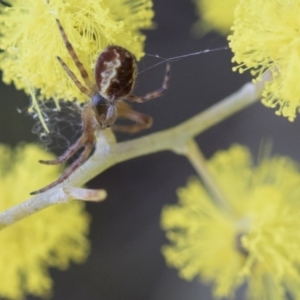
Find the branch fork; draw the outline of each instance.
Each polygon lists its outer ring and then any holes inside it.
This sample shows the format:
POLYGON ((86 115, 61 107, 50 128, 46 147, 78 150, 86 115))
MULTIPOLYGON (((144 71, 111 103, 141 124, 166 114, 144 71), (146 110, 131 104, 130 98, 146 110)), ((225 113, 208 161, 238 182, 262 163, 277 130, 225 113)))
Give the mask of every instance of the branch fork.
MULTIPOLYGON (((117 143, 114 135, 112 131, 108 129, 97 132, 97 140, 95 150, 91 157, 63 183, 20 204, 0 213, 0 230, 45 208, 55 204, 64 203, 78 199, 96 202, 103 201, 107 196, 105 190, 94 190, 79 188, 97 175, 114 165, 121 162, 141 156, 168 150, 187 157, 197 170, 197 165, 190 156, 187 146, 195 146, 194 137, 227 118, 253 104, 260 98, 266 81, 270 79, 270 74, 266 73, 261 82, 255 83, 247 83, 238 91, 222 100, 218 103, 188 120, 172 128, 155 133, 139 138, 124 142, 117 143)), ((225 207, 227 203, 219 196, 217 189, 216 196, 225 207)))

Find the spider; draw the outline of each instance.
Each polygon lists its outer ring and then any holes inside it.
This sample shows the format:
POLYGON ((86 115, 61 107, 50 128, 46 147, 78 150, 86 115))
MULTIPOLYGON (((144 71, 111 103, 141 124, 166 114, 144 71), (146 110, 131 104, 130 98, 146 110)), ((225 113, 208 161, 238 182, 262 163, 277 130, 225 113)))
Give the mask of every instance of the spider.
POLYGON ((53 165, 65 163, 69 159, 82 148, 84 149, 79 156, 66 170, 57 180, 43 188, 31 193, 33 195, 43 192, 63 182, 78 168, 87 160, 93 149, 95 141, 95 136, 94 132, 98 129, 105 129, 112 126, 113 130, 130 133, 135 133, 148 128, 152 125, 152 118, 146 115, 133 110, 124 100, 141 103, 162 96, 166 91, 168 87, 170 68, 170 62, 168 61, 166 67, 165 75, 163 80, 162 87, 141 97, 133 95, 132 92, 137 74, 137 67, 134 55, 124 48, 119 46, 113 45, 109 46, 100 53, 96 61, 94 73, 95 79, 94 83, 90 80, 88 74, 83 65, 80 61, 72 45, 69 41, 62 25, 57 18, 56 22, 66 48, 69 54, 74 61, 80 73, 85 85, 80 82, 69 68, 59 56, 57 59, 67 74, 82 93, 90 97, 90 100, 83 107, 81 115, 82 121, 82 134, 77 141, 66 150, 61 156, 54 160, 41 160, 38 162, 49 165, 53 165), (114 125, 117 117, 126 118, 137 123, 130 125, 114 125))

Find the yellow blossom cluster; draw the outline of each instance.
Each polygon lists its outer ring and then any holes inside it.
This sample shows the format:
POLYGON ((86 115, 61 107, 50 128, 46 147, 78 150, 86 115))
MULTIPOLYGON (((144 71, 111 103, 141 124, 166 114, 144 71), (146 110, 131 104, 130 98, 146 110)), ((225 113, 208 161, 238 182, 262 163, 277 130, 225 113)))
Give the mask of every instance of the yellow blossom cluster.
POLYGON ((233 25, 234 17, 234 10, 237 5, 238 0, 222 0, 224 1, 216 0, 194 0, 197 9, 197 13, 201 19, 194 25, 194 30, 196 34, 205 33, 209 31, 214 30, 224 35, 228 35, 230 31, 231 26, 233 25))
MULTIPOLYGON (((51 293, 52 281, 46 268, 55 267, 66 270, 71 261, 78 263, 85 261, 89 251, 89 242, 87 238, 89 226, 89 216, 85 211, 83 202, 75 202, 53 206, 23 220, 1 231, 0 236, 0 263, 2 272, 0 274, 0 298, 13 300, 22 299, 27 294, 43 297, 47 296, 51 293)), ((54 157, 36 145, 20 146, 13 151, 9 146, 0 145, 0 187, 1 193, 0 212, 22 202, 32 191, 43 186, 56 179, 59 174, 59 168, 40 168, 36 157, 43 157, 47 159, 53 159, 54 157)))
POLYGON ((169 265, 178 269, 181 277, 189 281, 197 276, 205 281, 214 283, 213 293, 217 297, 231 297, 239 286, 247 283, 247 298, 253 300, 261 299, 268 300, 284 300, 287 292, 295 299, 299 299, 300 295, 300 234, 300 174, 297 164, 290 159, 285 157, 275 156, 271 158, 265 158, 255 167, 248 149, 241 146, 235 145, 227 151, 219 151, 208 163, 208 167, 227 199, 232 211, 228 212, 218 208, 198 179, 191 179, 186 186, 178 191, 179 201, 177 205, 166 206, 162 213, 162 225, 171 244, 163 246, 163 253, 169 265))
POLYGON ((252 73, 256 80, 260 80, 264 72, 270 71, 272 75, 272 80, 268 82, 263 93, 262 100, 263 104, 272 108, 276 108, 276 114, 285 116, 291 121, 295 120, 300 104, 300 87, 299 83, 300 55, 300 41, 299 37, 300 25, 300 2, 297 0, 240 0, 235 12, 235 19, 233 29, 233 34, 229 38, 230 42, 230 46, 234 53, 233 61, 238 64, 234 69, 243 72, 248 69, 252 69, 252 73))
POLYGON ((55 19, 59 19, 70 41, 92 80, 95 61, 100 52, 108 45, 115 44, 125 47, 139 59, 143 56, 143 44, 145 37, 139 30, 151 28, 153 13, 151 0, 135 0, 131 1, 123 0, 69 0, 65 1, 57 0, 7 0, 8 6, 0 5, 0 47, 3 51, 0 55, 0 68, 3 72, 3 79, 6 84, 13 82, 18 89, 24 89, 27 93, 34 94, 38 91, 39 100, 53 98, 58 105, 58 99, 85 101, 87 97, 81 93, 67 75, 57 60, 57 56, 61 57, 75 74, 80 81, 81 79, 79 73, 64 44, 55 19))

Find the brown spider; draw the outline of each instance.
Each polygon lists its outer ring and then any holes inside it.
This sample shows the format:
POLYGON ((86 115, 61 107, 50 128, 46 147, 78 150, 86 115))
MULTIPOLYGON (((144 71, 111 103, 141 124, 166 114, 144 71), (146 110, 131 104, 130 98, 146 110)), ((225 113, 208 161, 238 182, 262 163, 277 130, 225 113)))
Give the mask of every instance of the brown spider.
POLYGON ((87 160, 93 149, 95 141, 94 131, 98 129, 104 129, 113 125, 117 117, 126 118, 137 123, 132 125, 114 125, 113 129, 119 131, 130 133, 135 133, 141 130, 148 128, 152 125, 152 118, 144 114, 138 112, 131 109, 130 105, 122 101, 124 100, 141 103, 159 97, 165 93, 168 87, 170 68, 170 63, 167 61, 166 72, 163 81, 162 87, 141 97, 131 94, 137 74, 137 68, 134 55, 124 48, 117 46, 109 46, 100 53, 95 64, 95 83, 91 82, 83 65, 80 61, 73 47, 69 41, 63 28, 59 20, 56 20, 61 35, 65 45, 70 55, 74 61, 85 83, 85 86, 80 82, 60 57, 56 57, 68 75, 83 94, 87 95, 92 99, 84 105, 82 112, 82 134, 79 139, 64 152, 61 156, 54 160, 40 160, 40 163, 52 165, 65 163, 70 158, 79 150, 84 148, 80 155, 66 170, 57 180, 42 189, 32 192, 31 195, 37 194, 45 191, 61 183, 65 180, 78 168, 87 160))

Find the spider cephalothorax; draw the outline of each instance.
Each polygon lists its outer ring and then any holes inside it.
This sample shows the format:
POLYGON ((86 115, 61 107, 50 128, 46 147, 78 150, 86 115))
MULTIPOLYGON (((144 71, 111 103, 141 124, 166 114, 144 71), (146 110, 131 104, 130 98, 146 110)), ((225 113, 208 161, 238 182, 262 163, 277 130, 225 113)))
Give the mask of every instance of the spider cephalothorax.
POLYGON ((57 24, 65 45, 84 81, 85 85, 80 82, 69 68, 60 57, 56 57, 68 75, 83 94, 89 96, 91 100, 84 105, 82 111, 82 136, 62 154, 58 159, 49 161, 40 160, 40 162, 46 164, 60 164, 65 162, 75 154, 79 150, 83 148, 82 152, 79 156, 56 181, 45 187, 30 194, 35 194, 43 192, 61 183, 66 179, 83 163, 87 160, 93 148, 95 140, 94 131, 98 129, 103 129, 112 126, 114 130, 130 133, 135 133, 141 130, 148 128, 152 125, 152 118, 148 116, 133 110, 124 100, 131 102, 144 102, 159 97, 164 94, 168 86, 170 67, 169 61, 167 64, 165 76, 163 82, 162 87, 141 97, 133 95, 132 92, 137 74, 137 69, 135 56, 123 47, 113 45, 108 47, 100 53, 95 64, 95 79, 93 83, 89 78, 88 74, 68 39, 64 30, 59 20, 56 20, 57 24), (132 125, 114 125, 117 118, 126 118, 136 123, 132 125))

